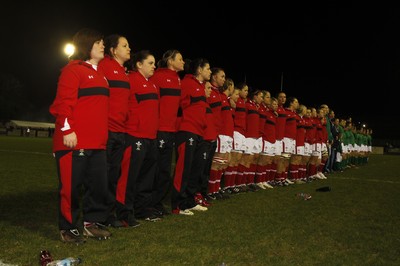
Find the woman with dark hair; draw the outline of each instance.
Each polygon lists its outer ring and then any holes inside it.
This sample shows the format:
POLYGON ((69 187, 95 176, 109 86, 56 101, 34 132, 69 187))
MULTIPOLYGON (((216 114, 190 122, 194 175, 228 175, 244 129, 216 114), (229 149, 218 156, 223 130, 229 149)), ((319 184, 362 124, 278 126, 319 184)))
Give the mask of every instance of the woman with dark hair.
POLYGON ((156 171, 157 157, 157 152, 156 141, 159 119, 159 98, 156 85, 148 79, 154 74, 156 66, 154 57, 148 50, 143 50, 134 54, 129 62, 129 68, 133 70, 129 71, 130 90, 128 119, 126 125, 126 129, 127 135, 125 152, 122 161, 122 168, 121 175, 118 181, 116 197, 116 209, 117 219, 122 222, 126 226, 134 227, 140 224, 135 219, 142 219, 148 221, 155 221, 159 220, 152 209, 152 189, 156 171))
POLYGON ((107 156, 107 169, 109 196, 109 216, 104 224, 115 227, 120 227, 124 225, 117 221, 114 213, 116 197, 116 188, 121 169, 121 162, 125 145, 125 124, 127 120, 128 112, 128 100, 130 92, 130 88, 129 79, 126 73, 124 65, 130 58, 130 54, 131 50, 128 42, 126 38, 118 34, 113 34, 106 37, 104 41, 105 49, 105 58, 99 62, 99 70, 103 72, 108 81, 110 93, 109 100, 108 127, 107 156))
POLYGON ((108 132, 108 109, 109 87, 104 75, 97 70, 98 64, 104 57, 104 47, 102 34, 92 29, 84 28, 75 34, 73 41, 75 48, 75 52, 70 61, 62 70, 58 82, 57 93, 54 101, 50 107, 50 112, 56 119, 53 141, 53 150, 57 165, 59 181, 59 225, 61 241, 69 243, 79 244, 84 242, 79 230, 81 227, 78 221, 81 211, 80 206, 82 206, 83 218, 83 235, 99 239, 108 239, 112 234, 100 223, 105 221, 107 217, 107 180, 106 147, 108 132), (81 196, 82 188, 84 192, 81 196))
POLYGON ((157 146, 159 155, 158 168, 154 183, 152 196, 153 206, 161 216, 165 215, 169 213, 164 206, 163 202, 170 189, 172 181, 171 176, 171 167, 173 154, 173 150, 175 146, 175 138, 177 130, 177 118, 181 93, 181 80, 177 72, 184 71, 184 61, 181 53, 177 50, 169 50, 164 53, 162 57, 158 62, 158 68, 150 79, 157 86, 160 97, 159 102, 160 103, 159 110, 159 126, 157 136, 157 146))
POLYGON ((204 82, 210 79, 211 72, 209 62, 205 59, 199 58, 192 61, 187 59, 185 66, 185 72, 187 73, 184 77, 181 84, 182 91, 180 103, 180 107, 182 110, 182 117, 179 123, 179 130, 176 136, 177 156, 177 160, 172 190, 171 205, 173 214, 194 215, 191 210, 202 211, 206 211, 208 208, 196 204, 195 199, 196 185, 189 186, 189 183, 193 184, 200 180, 201 171, 200 171, 203 158, 199 144, 202 142, 206 127, 206 110, 207 106, 204 86, 204 82))

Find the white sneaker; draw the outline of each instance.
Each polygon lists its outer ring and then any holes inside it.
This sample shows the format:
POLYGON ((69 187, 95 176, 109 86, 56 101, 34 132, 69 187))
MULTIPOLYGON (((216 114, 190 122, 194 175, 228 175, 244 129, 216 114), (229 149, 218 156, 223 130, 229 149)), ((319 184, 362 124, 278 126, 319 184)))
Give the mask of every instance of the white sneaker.
POLYGON ((263 182, 263 186, 266 188, 275 188, 267 182, 263 182))
POLYGON ((184 215, 191 216, 195 214, 191 211, 187 209, 185 210, 179 210, 179 214, 182 215, 184 215))
POLYGON ((260 187, 260 188, 265 190, 266 188, 262 182, 257 183, 257 186, 260 187))
POLYGON ((313 178, 318 179, 320 180, 325 179, 320 175, 319 174, 319 173, 316 174, 311 177, 315 177, 313 178))
POLYGON ((190 212, 191 210, 198 211, 206 211, 209 209, 206 207, 204 207, 200 205, 197 205, 193 207, 188 209, 190 212))
POLYGON ((327 179, 327 178, 322 172, 318 172, 317 174, 320 178, 321 179, 327 179))
POLYGON ((293 182, 287 178, 286 177, 285 182, 286 182, 291 185, 295 183, 293 182))
POLYGON ((306 177, 310 180, 314 180, 318 178, 314 175, 313 175, 306 177))

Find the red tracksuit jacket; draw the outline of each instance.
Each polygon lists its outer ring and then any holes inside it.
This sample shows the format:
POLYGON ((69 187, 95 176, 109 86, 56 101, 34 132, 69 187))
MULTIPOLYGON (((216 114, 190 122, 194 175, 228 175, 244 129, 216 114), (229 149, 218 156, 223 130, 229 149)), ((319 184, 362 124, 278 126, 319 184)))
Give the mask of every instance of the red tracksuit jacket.
POLYGON ((99 71, 97 71, 89 64, 80 60, 73 60, 64 67, 59 78, 56 97, 50 108, 50 112, 56 119, 53 140, 53 151, 70 150, 63 143, 63 136, 75 132, 77 136, 78 142, 74 150, 83 149, 106 149, 106 145, 108 136, 108 112, 109 88, 108 83, 104 75, 99 71))
POLYGON ((156 70, 153 76, 149 80, 151 81, 158 87, 160 99, 159 100, 159 115, 160 119, 159 124, 159 131, 172 132, 177 132, 177 116, 179 105, 181 93, 181 81, 177 72, 167 68, 161 68, 156 70))
POLYGON ((157 88, 155 84, 148 80, 139 72, 134 71, 129 73, 130 84, 131 88, 131 94, 129 98, 129 109, 128 120, 126 126, 126 130, 128 134, 139 138, 156 139, 159 120, 159 104, 157 88))
POLYGON ((109 130, 113 132, 125 132, 125 124, 127 120, 128 110, 128 100, 130 93, 130 88, 129 79, 125 71, 125 68, 119 64, 116 60, 106 55, 104 59, 99 62, 98 69, 99 71, 103 72, 108 81, 110 94, 109 101, 109 130))

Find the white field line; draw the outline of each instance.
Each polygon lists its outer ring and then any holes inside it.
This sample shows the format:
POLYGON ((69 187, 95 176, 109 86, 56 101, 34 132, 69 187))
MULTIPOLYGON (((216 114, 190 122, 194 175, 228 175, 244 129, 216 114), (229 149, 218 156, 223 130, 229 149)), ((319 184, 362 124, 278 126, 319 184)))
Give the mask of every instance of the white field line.
POLYGON ((0 152, 13 153, 21 153, 30 154, 45 155, 52 155, 52 153, 37 152, 27 151, 22 151, 10 150, 6 150, 0 149, 0 152))
POLYGON ((354 180, 357 180, 364 181, 384 183, 396 184, 400 184, 400 181, 394 181, 378 179, 368 179, 360 178, 344 177, 328 177, 328 181, 330 178, 335 179, 354 180))

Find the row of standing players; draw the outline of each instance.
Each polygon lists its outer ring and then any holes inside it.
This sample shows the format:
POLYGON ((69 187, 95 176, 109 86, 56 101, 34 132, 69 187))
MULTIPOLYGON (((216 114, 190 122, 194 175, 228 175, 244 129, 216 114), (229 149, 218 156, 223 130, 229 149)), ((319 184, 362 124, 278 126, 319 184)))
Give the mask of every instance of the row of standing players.
POLYGON ((147 49, 132 54, 128 41, 124 36, 113 34, 105 38, 96 30, 85 28, 74 34, 75 52, 62 70, 58 81, 57 94, 49 110, 56 119, 53 146, 59 180, 59 223, 60 237, 63 242, 79 244, 85 242, 83 236, 107 240, 111 235, 106 226, 123 227, 135 227, 139 225, 138 220, 156 221, 170 213, 164 205, 166 196, 170 194, 172 214, 193 215, 193 211, 207 211, 207 198, 212 198, 221 192, 221 178, 224 172, 224 188, 232 192, 245 185, 251 187, 257 182, 268 186, 266 173, 273 173, 272 179, 278 182, 287 182, 287 154, 294 153, 296 147, 292 141, 287 142, 288 152, 284 148, 283 141, 292 137, 285 135, 285 122, 294 120, 275 99, 262 112, 258 109, 264 98, 272 98, 259 91, 253 93, 254 97, 247 100, 248 86, 244 83, 235 87, 232 80, 226 79, 224 70, 220 68, 210 68, 210 64, 205 58, 184 61, 181 53, 176 50, 167 50, 157 64, 154 56, 147 49), (176 161, 172 162, 174 150, 176 154, 176 161), (184 71, 185 75, 181 78, 179 73, 184 71))

